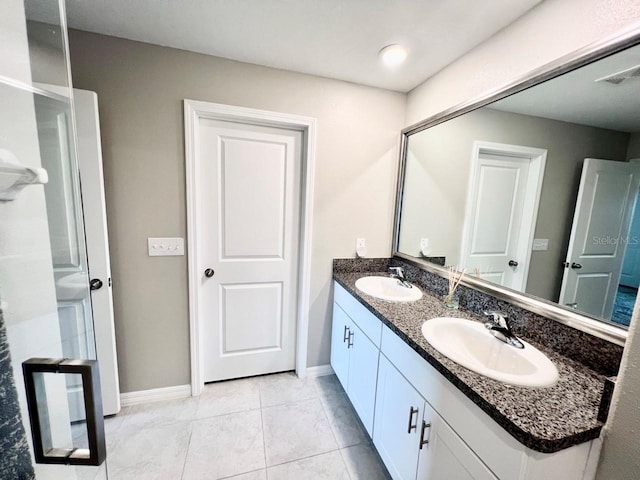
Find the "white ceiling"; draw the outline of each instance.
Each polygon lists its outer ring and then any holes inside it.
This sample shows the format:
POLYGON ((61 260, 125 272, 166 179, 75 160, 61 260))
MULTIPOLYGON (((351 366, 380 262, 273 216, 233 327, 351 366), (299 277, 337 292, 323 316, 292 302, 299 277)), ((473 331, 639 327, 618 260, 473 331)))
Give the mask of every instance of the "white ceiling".
POLYGON ((598 79, 640 65, 640 44, 564 75, 502 100, 491 105, 494 109, 535 116, 631 133, 640 132, 640 78, 627 79, 618 85, 602 82, 594 82, 598 79))
POLYGON ((338 79, 404 92, 411 90, 432 75, 524 14, 542 0, 218 0, 67 0, 68 25, 72 28, 161 45, 262 65, 338 79), (391 43, 401 43, 409 49, 407 63, 392 72, 383 66, 376 55, 381 48, 391 43))

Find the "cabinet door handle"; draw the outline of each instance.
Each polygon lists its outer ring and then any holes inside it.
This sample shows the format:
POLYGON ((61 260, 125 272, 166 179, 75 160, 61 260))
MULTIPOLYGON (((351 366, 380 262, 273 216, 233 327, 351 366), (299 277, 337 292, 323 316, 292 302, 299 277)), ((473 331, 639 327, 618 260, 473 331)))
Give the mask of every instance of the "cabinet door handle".
POLYGON ((349 348, 353 347, 354 343, 353 342, 354 336, 354 332, 349 331, 348 345, 348 349, 349 348))
POLYGON ((344 327, 343 342, 343 343, 348 341, 349 335, 349 333, 348 333, 350 329, 349 328, 346 324, 344 327))
POLYGON ((416 415, 420 409, 416 408, 415 409, 411 406, 410 408, 408 426, 407 433, 410 434, 412 430, 416 430, 417 428, 417 414, 416 417, 416 422, 414 425, 413 421, 413 417, 415 413, 416 415))
POLYGON ((431 423, 426 423, 423 419, 422 426, 420 440, 419 448, 422 449, 424 445, 425 445, 429 443, 428 435, 426 439, 424 438, 426 429, 427 429, 428 427, 430 432, 431 423))

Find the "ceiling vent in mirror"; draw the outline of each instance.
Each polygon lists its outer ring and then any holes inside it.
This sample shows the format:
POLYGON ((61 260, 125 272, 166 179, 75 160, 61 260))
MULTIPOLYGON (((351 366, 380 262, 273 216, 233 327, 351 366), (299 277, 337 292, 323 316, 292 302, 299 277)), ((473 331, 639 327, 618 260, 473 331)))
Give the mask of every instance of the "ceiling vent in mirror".
POLYGON ((640 65, 635 66, 630 68, 595 80, 596 83, 601 82, 607 82, 613 84, 618 85, 626 80, 631 79, 640 79, 640 65))

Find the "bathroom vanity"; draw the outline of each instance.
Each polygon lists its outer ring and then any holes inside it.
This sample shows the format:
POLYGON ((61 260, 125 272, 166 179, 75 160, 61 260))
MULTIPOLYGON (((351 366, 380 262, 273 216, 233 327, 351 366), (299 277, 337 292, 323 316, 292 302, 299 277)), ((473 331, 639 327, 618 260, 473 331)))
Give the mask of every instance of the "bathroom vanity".
MULTIPOLYGON (((632 314, 620 299, 626 288, 638 289, 640 262, 630 241, 638 212, 640 176, 637 143, 639 128, 636 103, 629 101, 632 82, 621 88, 604 88, 604 83, 622 83, 626 72, 635 71, 640 50, 640 33, 636 29, 591 45, 536 70, 509 85, 453 107, 402 129, 391 258, 334 260, 334 299, 331 364, 393 479, 593 480, 600 454, 600 432, 607 418, 612 389, 609 377, 617 375, 632 314), (477 371, 497 372, 508 359, 484 369, 497 357, 488 332, 475 324, 449 318, 428 322, 439 317, 455 317, 483 323, 485 311, 501 311, 510 317, 510 326, 499 314, 489 327, 520 347, 512 333, 544 354, 528 370, 520 365, 517 380, 493 374, 493 379, 466 368, 441 353, 446 352, 477 371), (467 273, 458 290, 460 310, 446 310, 441 297, 450 292, 447 280, 456 270, 467 273), (362 277, 387 276, 390 268, 402 267, 395 277, 418 285, 424 295, 409 303, 410 292, 399 293, 397 282, 362 277), (522 376, 531 374, 542 385, 537 373, 545 362, 552 377, 543 388, 524 387, 522 376), (478 334, 450 340, 453 323, 478 334), (463 361, 465 349, 474 352, 471 364, 463 361)), ((524 357, 503 349, 515 361, 524 357)))
MULTIPOLYGON (((449 316, 481 321, 482 317, 468 310, 445 310, 440 296, 423 284, 418 285, 424 296, 417 301, 400 303, 379 300, 358 290, 354 284, 359 278, 370 275, 386 275, 385 262, 370 261, 371 270, 363 272, 362 261, 351 261, 351 266, 360 262, 360 271, 351 271, 345 264, 334 268, 334 293, 331 364, 384 463, 394 479, 546 479, 581 480, 593 478, 600 450, 599 435, 604 422, 598 420, 598 411, 602 400, 605 377, 587 366, 528 338, 524 338, 548 356, 558 369, 559 379, 556 385, 548 388, 531 388, 508 385, 468 370, 438 352, 424 338, 421 331, 422 324, 431 318, 449 316)), ((414 283, 423 281, 415 276, 407 278, 414 283)))

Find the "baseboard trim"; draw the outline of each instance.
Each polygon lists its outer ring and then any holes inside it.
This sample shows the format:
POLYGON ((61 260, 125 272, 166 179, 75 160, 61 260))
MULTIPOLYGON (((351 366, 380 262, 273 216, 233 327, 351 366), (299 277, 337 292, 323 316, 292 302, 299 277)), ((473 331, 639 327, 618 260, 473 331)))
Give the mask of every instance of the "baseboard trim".
POLYGON ((123 407, 159 401, 171 400, 185 398, 191 396, 191 385, 187 384, 188 385, 183 385, 146 390, 123 393, 120 395, 121 405, 123 407))
POLYGON ((334 372, 330 364, 323 365, 312 367, 307 367, 306 371, 307 377, 316 377, 323 376, 332 375, 334 372))

